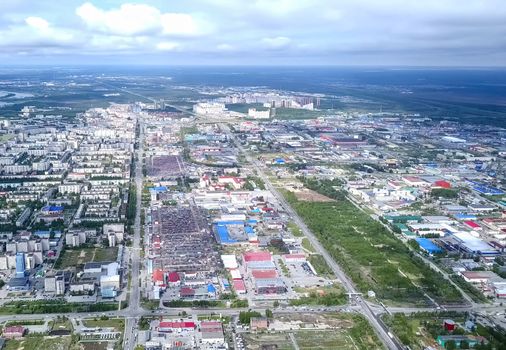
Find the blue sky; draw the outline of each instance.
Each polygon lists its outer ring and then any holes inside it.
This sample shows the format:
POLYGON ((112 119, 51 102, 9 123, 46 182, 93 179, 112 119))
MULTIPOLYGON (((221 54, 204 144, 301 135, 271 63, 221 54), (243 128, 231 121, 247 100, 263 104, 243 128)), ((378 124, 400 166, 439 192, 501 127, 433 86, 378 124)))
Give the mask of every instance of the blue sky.
POLYGON ((234 0, 170 0, 136 1, 98 0, 86 1, 64 0, 10 0, 0 2, 0 60, 5 64, 179 64, 324 65, 385 65, 504 66, 506 61, 506 0, 234 0))

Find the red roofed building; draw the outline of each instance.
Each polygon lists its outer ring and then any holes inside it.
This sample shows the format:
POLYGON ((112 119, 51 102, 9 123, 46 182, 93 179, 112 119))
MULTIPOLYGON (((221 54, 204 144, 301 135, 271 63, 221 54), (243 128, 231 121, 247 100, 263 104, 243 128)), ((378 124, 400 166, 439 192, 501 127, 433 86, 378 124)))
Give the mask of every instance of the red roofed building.
POLYGON ((161 245, 161 240, 160 236, 154 236, 153 238, 152 245, 154 249, 160 249, 161 245))
POLYGON ((468 221, 464 221, 464 224, 471 228, 475 230, 480 230, 483 228, 475 222, 471 220, 466 220, 468 221))
POLYGON ((244 185, 245 181, 244 179, 232 176, 222 176, 218 178, 218 183, 224 185, 228 184, 228 185, 232 186, 232 188, 236 190, 240 189, 244 185))
POLYGON ((245 294, 246 292, 246 288, 245 284, 243 280, 233 280, 232 282, 234 289, 235 290, 237 294, 245 294))
POLYGON ((178 273, 176 272, 169 272, 168 277, 168 282, 170 286, 179 286, 180 284, 180 277, 178 273))
POLYGON ((174 330, 194 330, 196 326, 194 322, 184 321, 161 321, 159 325, 158 331, 161 332, 170 332, 174 330))
POLYGON ((306 258, 304 254, 286 254, 282 256, 287 263, 298 262, 305 262, 306 260, 306 258))
POLYGON ((252 276, 256 279, 268 279, 277 278, 278 276, 276 270, 272 269, 270 270, 253 270, 252 272, 252 276))
POLYGON ((436 180, 432 186, 434 188, 438 188, 449 189, 451 188, 451 184, 449 182, 442 180, 436 180))
POLYGON ((157 269, 153 271, 152 278, 154 284, 158 286, 165 284, 165 278, 164 273, 161 269, 157 269))
POLYGON ((179 292, 180 298, 192 298, 195 294, 195 290, 191 288, 187 287, 182 287, 179 292))
POLYGON ((3 331, 3 337, 10 339, 20 338, 24 336, 26 330, 24 327, 20 326, 12 326, 8 327, 5 327, 3 331))
POLYGON ((249 263, 247 262, 267 261, 272 261, 272 256, 270 252, 247 252, 243 254, 243 258, 244 262, 249 263))

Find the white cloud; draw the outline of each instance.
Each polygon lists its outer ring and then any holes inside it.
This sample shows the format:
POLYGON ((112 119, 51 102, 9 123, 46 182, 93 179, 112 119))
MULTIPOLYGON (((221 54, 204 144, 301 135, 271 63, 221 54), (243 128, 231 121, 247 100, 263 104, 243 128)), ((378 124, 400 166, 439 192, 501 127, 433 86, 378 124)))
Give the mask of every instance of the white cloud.
POLYGON ((35 29, 42 30, 47 30, 49 27, 49 22, 46 20, 40 17, 38 17, 30 16, 25 19, 25 23, 29 26, 35 29))
POLYGON ((174 50, 179 48, 180 45, 178 43, 174 42, 170 42, 164 41, 166 42, 161 42, 156 45, 156 48, 160 51, 174 51, 174 50))
POLYGON ((229 44, 223 43, 216 46, 216 48, 220 51, 233 51, 235 47, 229 44))
POLYGON ((87 2, 80 6, 76 10, 76 14, 81 18, 88 28, 99 32, 117 35, 131 36, 136 35, 149 35, 184 36, 193 36, 201 34, 204 29, 203 21, 197 21, 190 14, 180 13, 162 13, 158 8, 144 4, 134 4, 126 3, 115 9, 105 10, 97 7, 91 3, 87 2))
POLYGON ((197 24, 191 15, 187 14, 177 13, 167 13, 162 15, 161 20, 161 24, 163 29, 162 33, 166 35, 195 35, 199 33, 199 29, 197 24))
POLYGON ((301 58, 314 62, 339 60, 343 57, 363 57, 373 64, 378 62, 377 56, 382 55, 394 62, 423 55, 436 61, 439 54, 444 53, 446 61, 450 56, 456 61, 465 56, 480 57, 485 61, 490 57, 506 57, 506 27, 503 22, 506 15, 506 0, 469 0, 461 7, 461 0, 427 0, 422 2, 399 0, 264 0, 205 0, 183 1, 143 0, 73 0, 69 1, 5 0, 0 3, 0 57, 18 53, 32 54, 54 52, 63 52, 76 58, 81 54, 112 55, 143 55, 147 61, 150 55, 170 56, 168 52, 178 52, 176 56, 207 60, 227 58, 241 62, 247 58, 253 61, 262 57, 301 58))
POLYGON ((161 12, 156 8, 148 5, 140 4, 123 4, 118 9, 106 10, 100 9, 88 2, 76 8, 76 13, 85 23, 90 28, 96 30, 118 35, 123 35, 127 36, 132 35, 146 34, 146 33, 158 30, 160 27, 161 12))
POLYGON ((279 37, 270 37, 264 38, 261 40, 265 47, 269 49, 280 49, 285 48, 289 46, 291 42, 291 39, 287 37, 281 36, 277 36, 279 37))

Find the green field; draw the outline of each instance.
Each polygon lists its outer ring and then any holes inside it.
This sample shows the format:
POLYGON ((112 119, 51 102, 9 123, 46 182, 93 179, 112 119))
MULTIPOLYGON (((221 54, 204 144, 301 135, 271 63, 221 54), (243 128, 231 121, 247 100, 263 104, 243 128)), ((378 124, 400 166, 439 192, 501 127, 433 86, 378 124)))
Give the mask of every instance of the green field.
POLYGON ((39 336, 30 336, 25 338, 21 340, 8 340, 4 349, 7 350, 38 350, 42 349, 47 350, 67 350, 71 348, 72 339, 71 336, 45 337, 39 336))
POLYGON ((315 252, 314 248, 311 243, 308 239, 309 238, 303 238, 301 244, 302 247, 308 251, 312 253, 315 252))
POLYGON ((0 308, 0 314, 4 315, 19 314, 46 314, 55 313, 59 314, 64 313, 91 312, 98 312, 113 311, 118 309, 118 303, 115 302, 111 303, 100 302, 92 304, 76 303, 69 303, 62 299, 53 299, 51 300, 18 300, 5 302, 0 308))
POLYGON ((474 330, 467 330, 460 326, 464 324, 468 317, 467 313, 463 312, 447 311, 443 312, 422 312, 409 315, 400 314, 390 315, 384 315, 383 319, 386 324, 404 345, 408 346, 413 350, 422 350, 429 346, 438 348, 436 340, 439 335, 449 335, 450 333, 443 328, 442 325, 445 319, 450 319, 456 322, 457 327, 451 334, 464 335, 482 336, 488 340, 489 344, 483 345, 479 345, 478 349, 506 349, 506 335, 503 331, 477 324, 474 330))
POLYGON ((95 327, 112 327, 121 332, 124 330, 124 319, 116 318, 110 318, 106 319, 93 319, 83 320, 83 322, 84 326, 92 328, 95 327))
POLYGON ((226 106, 228 110, 237 112, 247 114, 249 108, 254 108, 262 110, 265 110, 262 103, 254 103, 250 104, 242 103, 238 103, 234 104, 227 104, 226 106))
POLYGON ((336 332, 332 330, 326 331, 317 330, 319 331, 307 330, 309 331, 299 331, 294 334, 299 349, 312 349, 327 350, 340 349, 345 350, 350 349, 370 349, 367 347, 361 347, 355 346, 355 340, 346 332, 336 332))
POLYGON ((295 350, 295 349, 308 350, 316 349, 321 350, 358 350, 383 349, 381 343, 368 323, 362 316, 346 314, 336 314, 330 317, 326 317, 313 315, 300 315, 300 319, 295 315, 293 319, 289 316, 280 319, 284 321, 300 320, 310 327, 315 323, 324 323, 331 327, 330 329, 293 329, 289 331, 272 333, 249 333, 243 334, 246 349, 253 350, 269 348, 269 346, 278 346, 274 349, 295 350))
POLYGON ((332 286, 319 287, 311 288, 294 288, 297 292, 302 293, 308 293, 308 296, 304 296, 290 301, 290 305, 313 305, 318 306, 322 305, 327 306, 344 305, 348 300, 348 298, 344 291, 342 287, 338 285, 334 285, 332 286))
POLYGON ((283 108, 276 108, 275 116, 272 119, 285 120, 314 119, 322 116, 326 114, 319 111, 314 111, 301 109, 283 108))
POLYGON ((330 181, 317 182, 309 180, 305 182, 307 187, 329 197, 336 199, 336 202, 309 202, 297 200, 294 194, 287 191, 283 192, 286 198, 333 257, 339 263, 361 292, 365 293, 370 290, 375 291, 378 298, 382 299, 387 302, 406 304, 428 304, 429 302, 424 293, 441 303, 447 304, 463 302, 461 294, 439 274, 430 269, 421 259, 412 256, 408 248, 384 227, 359 209, 346 199, 343 194, 335 190, 333 186, 339 185, 330 181))
POLYGON ((71 267, 75 267, 79 265, 82 265, 88 262, 96 262, 115 261, 117 257, 118 247, 111 247, 109 248, 90 248, 66 249, 61 252, 59 258, 55 264, 55 267, 58 268, 63 269, 71 267))
POLYGON ((304 235, 302 231, 295 222, 291 221, 290 220, 287 224, 287 227, 290 231, 295 237, 303 237, 304 235))
POLYGON ((310 255, 308 260, 314 268, 318 274, 328 278, 335 278, 335 276, 332 270, 328 265, 324 258, 321 255, 317 254, 313 254, 311 255, 310 255))

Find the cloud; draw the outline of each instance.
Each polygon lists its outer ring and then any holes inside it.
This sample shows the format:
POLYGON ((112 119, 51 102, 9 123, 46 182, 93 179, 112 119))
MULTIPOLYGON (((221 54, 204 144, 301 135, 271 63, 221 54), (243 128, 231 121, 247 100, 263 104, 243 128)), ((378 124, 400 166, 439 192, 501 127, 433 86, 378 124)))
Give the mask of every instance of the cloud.
POLYGON ((281 36, 277 36, 279 37, 270 37, 264 38, 261 40, 264 45, 266 48, 276 50, 286 48, 291 44, 291 39, 287 37, 281 36))
POLYGON ((166 13, 161 16, 161 24, 163 29, 162 34, 167 35, 187 35, 191 36, 199 34, 200 30, 196 22, 191 15, 179 13, 166 13))
POLYGON ((166 42, 161 42, 156 45, 156 48, 161 51, 172 51, 180 47, 180 46, 178 43, 174 42, 170 42, 164 41, 166 42))
POLYGON ((49 22, 46 20, 40 17, 36 17, 30 16, 25 19, 25 23, 29 26, 35 29, 42 30, 47 30, 49 27, 49 22))
POLYGON ((23 53, 25 57, 50 54, 71 56, 94 55, 140 58, 144 61, 156 56, 164 58, 158 62, 168 62, 166 58, 177 57, 182 59, 209 60, 234 63, 276 61, 336 64, 363 62, 387 64, 428 62, 458 64, 504 64, 506 60, 506 0, 466 0, 466 6, 461 6, 461 0, 434 0, 416 1, 394 0, 203 0, 181 1, 151 0, 63 0, 59 2, 42 2, 38 0, 11 0, 0 2, 0 58, 4 63, 12 54, 23 53))
POLYGON ((226 43, 221 43, 223 44, 218 44, 216 47, 217 50, 222 51, 233 51, 235 49, 234 46, 226 43))
POLYGON ((115 9, 107 10, 100 9, 91 3, 87 2, 77 8, 76 13, 82 20, 88 28, 104 33, 127 36, 138 35, 155 35, 178 36, 195 36, 203 33, 204 23, 199 23, 190 14, 182 13, 162 13, 158 8, 144 4, 134 4, 126 3, 115 9))
POLYGON ((160 28, 160 24, 161 12, 156 8, 148 5, 140 4, 123 4, 117 9, 107 11, 98 8, 91 3, 87 2, 77 8, 76 13, 90 29, 112 34, 129 36, 134 35, 145 34, 156 31, 160 28))

